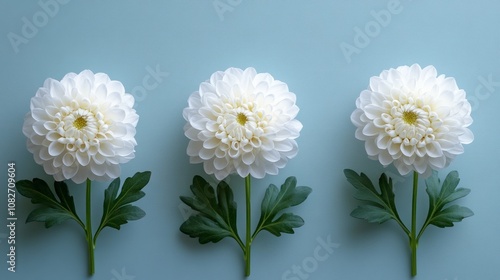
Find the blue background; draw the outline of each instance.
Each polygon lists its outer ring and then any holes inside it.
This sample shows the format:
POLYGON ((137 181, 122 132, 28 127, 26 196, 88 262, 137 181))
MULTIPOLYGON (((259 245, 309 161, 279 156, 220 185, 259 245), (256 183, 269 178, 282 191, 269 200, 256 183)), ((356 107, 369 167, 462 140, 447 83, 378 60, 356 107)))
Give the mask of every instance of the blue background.
MULTIPOLYGON (((51 181, 27 150, 21 128, 31 98, 46 78, 61 79, 67 72, 79 72, 85 69, 106 73, 113 79, 121 81, 127 90, 136 96, 136 108, 140 118, 137 130, 136 158, 122 166, 122 180, 138 171, 152 170, 152 178, 145 190, 147 196, 136 204, 147 212, 146 217, 123 226, 120 232, 106 227, 97 241, 95 279, 244 279, 242 255, 236 243, 229 239, 201 246, 178 229, 188 214, 178 198, 188 194, 193 174, 204 174, 200 165, 191 165, 185 151, 188 141, 183 132, 182 111, 190 94, 215 71, 232 67, 253 67, 287 83, 296 96, 301 110, 297 118, 305 125, 298 140, 300 152, 278 175, 252 181, 254 226, 258 219, 260 201, 268 184, 280 185, 287 176, 296 175, 299 185, 312 186, 313 192, 305 202, 294 209, 307 222, 293 234, 278 238, 266 232, 260 234, 252 247, 252 279, 331 279, 346 280, 369 279, 393 280, 410 279, 408 240, 393 220, 382 225, 367 223, 348 216, 358 203, 352 198, 353 189, 345 180, 342 169, 349 168, 365 172, 374 180, 384 171, 395 177, 397 203, 403 220, 409 224, 411 177, 399 177, 393 166, 384 170, 379 163, 368 159, 362 142, 355 139, 350 116, 359 93, 368 85, 369 78, 388 68, 418 63, 422 66, 433 64, 440 74, 455 77, 459 86, 466 91, 473 107, 473 131, 475 139, 441 176, 452 170, 461 172, 461 186, 472 189, 471 194, 458 202, 474 210, 475 215, 450 228, 429 227, 421 239, 418 254, 418 279, 435 280, 500 279, 499 205, 500 191, 497 173, 500 166, 499 132, 500 78, 500 3, 496 1, 412 1, 408 0, 358 1, 249 0, 81 1, 74 0, 4 1, 0 3, 0 94, 1 161, 5 171, 0 172, 0 181, 6 186, 7 163, 15 161, 17 180, 38 177, 51 181), (320 240, 329 240, 337 246, 323 261, 313 259, 320 240), (294 265, 301 267, 302 273, 283 278, 294 265), (349 55, 341 50, 347 43, 357 50, 349 55), (149 72, 162 72, 155 79, 149 72)), ((87 254, 83 232, 74 221, 47 230, 41 223, 23 223, 34 206, 25 198, 17 195, 16 273, 7 272, 7 228, 0 225, 0 279, 87 279, 87 254)), ((243 179, 229 177, 239 208, 238 223, 243 233, 244 205, 243 179)), ((108 183, 95 184, 93 220, 99 222, 104 189, 108 183)), ((70 185, 80 216, 84 215, 84 186, 70 185)), ((419 191, 419 224, 423 222, 428 206, 422 179, 419 191)), ((0 222, 6 224, 6 191, 0 192, 0 222)))

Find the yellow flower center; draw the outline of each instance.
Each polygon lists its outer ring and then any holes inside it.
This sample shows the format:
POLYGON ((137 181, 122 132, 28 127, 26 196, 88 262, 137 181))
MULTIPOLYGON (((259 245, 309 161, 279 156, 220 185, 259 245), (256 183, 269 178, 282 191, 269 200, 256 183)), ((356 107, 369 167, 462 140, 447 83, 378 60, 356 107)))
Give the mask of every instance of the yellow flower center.
POLYGON ((73 122, 73 126, 79 130, 80 130, 86 127, 87 126, 87 122, 85 118, 81 116, 79 117, 73 122))
POLYGON ((411 125, 415 125, 418 117, 416 113, 412 111, 404 111, 402 115, 402 118, 404 122, 411 125))
POLYGON ((241 125, 245 125, 248 120, 247 116, 246 115, 242 113, 238 113, 236 117, 237 122, 241 125))

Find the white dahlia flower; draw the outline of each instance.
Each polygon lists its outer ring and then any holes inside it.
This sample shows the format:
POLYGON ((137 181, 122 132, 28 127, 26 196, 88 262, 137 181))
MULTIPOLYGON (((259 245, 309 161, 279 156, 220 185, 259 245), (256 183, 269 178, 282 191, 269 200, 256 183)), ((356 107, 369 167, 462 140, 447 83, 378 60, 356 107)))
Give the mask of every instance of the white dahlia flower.
POLYGON ((368 90, 362 91, 356 102, 357 109, 351 114, 351 120, 357 128, 355 134, 356 138, 365 141, 366 152, 370 158, 379 160, 382 165, 386 166, 393 163, 403 176, 413 170, 425 176, 430 175, 432 169, 437 170, 447 167, 452 159, 464 151, 463 144, 470 144, 473 140, 473 134, 468 128, 472 123, 470 103, 466 99, 465 90, 459 89, 454 78, 437 75, 436 69, 432 66, 428 66, 422 69, 417 63, 411 66, 402 66, 395 69, 384 70, 379 76, 371 78, 368 90))
POLYGON ((184 128, 186 136, 190 139, 187 150, 191 163, 203 163, 204 169, 207 174, 214 174, 220 181, 230 174, 235 173, 242 177, 251 176, 257 178, 262 178, 267 174, 277 175, 279 168, 283 168, 289 159, 293 158, 299 151, 295 140, 299 135, 303 125, 295 118, 300 109, 295 105, 296 97, 294 93, 290 92, 286 84, 274 79, 269 73, 256 73, 254 68, 241 69, 230 68, 223 72, 219 71, 213 74, 208 81, 201 83, 198 90, 189 97, 188 106, 183 112, 183 116, 187 122, 184 128))
POLYGON ((133 96, 125 92, 123 85, 118 81, 113 81, 104 73, 95 74, 87 69, 78 74, 72 73, 65 75, 61 81, 48 78, 30 101, 30 112, 26 115, 23 127, 23 134, 28 137, 27 146, 29 151, 33 153, 35 162, 42 165, 46 173, 53 176, 56 181, 71 179, 76 183, 83 183, 86 179, 95 180, 107 180, 118 177, 120 173, 119 164, 127 162, 134 157, 136 142, 135 137, 138 116, 133 108, 134 100, 133 96))

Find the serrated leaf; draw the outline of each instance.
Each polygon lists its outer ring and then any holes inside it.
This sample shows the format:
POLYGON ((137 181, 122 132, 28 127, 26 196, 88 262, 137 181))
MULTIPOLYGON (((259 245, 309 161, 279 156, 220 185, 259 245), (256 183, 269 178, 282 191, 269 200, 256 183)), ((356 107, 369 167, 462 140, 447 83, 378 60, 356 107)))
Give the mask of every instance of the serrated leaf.
POLYGON ((32 181, 26 180, 21 180, 16 183, 16 187, 19 193, 24 196, 31 199, 31 203, 43 205, 41 207, 34 210, 28 215, 26 223, 36 221, 45 223, 45 227, 48 228, 61 223, 69 219, 73 219, 83 227, 81 228, 86 228, 76 212, 73 198, 69 193, 67 185, 63 182, 54 182, 54 187, 58 200, 45 181, 36 178, 32 181))
POLYGON ((180 231, 188 235, 193 238, 199 238, 199 243, 204 244, 210 242, 216 243, 226 237, 230 237, 232 236, 230 231, 222 229, 222 227, 216 222, 214 220, 202 215, 197 215, 191 216, 181 225, 180 231))
POLYGON ((428 224, 431 224, 441 228, 446 227, 452 227, 454 222, 458 222, 465 218, 473 215, 472 211, 466 207, 454 205, 445 208, 446 205, 469 194, 471 190, 463 188, 457 188, 460 180, 457 170, 450 172, 446 177, 442 185, 439 180, 437 171, 433 171, 432 175, 426 179, 427 192, 429 197, 429 212, 425 223, 422 232, 428 224))
POLYGON ((430 223, 438 227, 444 228, 445 227, 452 227, 454 222, 459 222, 465 218, 473 215, 474 214, 469 208, 457 205, 453 205, 446 208, 435 214, 432 219, 430 223))
POLYGON ((145 212, 143 210, 136 206, 131 205, 131 203, 136 201, 143 197, 146 194, 141 190, 149 183, 151 172, 148 171, 144 172, 138 172, 132 177, 127 177, 118 195, 120 183, 119 177, 113 180, 105 191, 103 206, 103 213, 100 225, 95 235, 94 239, 95 241, 103 228, 110 227, 119 230, 121 225, 128 223, 128 221, 137 220, 145 216, 145 212))
POLYGON ((391 219, 393 219, 393 217, 390 212, 383 208, 378 206, 372 205, 366 204, 368 205, 360 205, 355 209, 351 212, 351 216, 357 218, 366 220, 370 222, 378 223, 382 223, 391 219))
POLYGON ((380 192, 378 192, 369 178, 363 173, 358 174, 354 171, 349 169, 345 169, 344 172, 347 180, 356 190, 354 197, 359 200, 365 202, 366 204, 361 205, 351 212, 351 216, 371 222, 376 223, 383 223, 393 218, 402 227, 405 232, 409 233, 409 231, 400 219, 395 205, 392 179, 387 177, 383 172, 379 179, 379 184, 380 192))
POLYGON ((304 220, 300 216, 290 213, 285 213, 273 221, 265 225, 264 229, 276 236, 281 236, 281 233, 294 234, 294 228, 300 227, 304 225, 304 220))
POLYGON ((294 233, 293 229, 302 226, 304 222, 300 217, 290 213, 286 213, 275 219, 278 213, 288 208, 298 205, 307 199, 308 195, 312 192, 311 188, 304 186, 296 186, 297 182, 296 178, 292 176, 287 178, 279 190, 275 185, 271 184, 267 189, 261 205, 261 216, 257 227, 253 235, 254 238, 260 231, 265 230, 279 237, 283 233, 294 233))
POLYGON ((73 219, 73 216, 69 212, 65 210, 46 207, 41 207, 32 211, 28 216, 26 222, 44 222, 47 229, 55 225, 60 224, 69 219, 73 219))
POLYGON ((180 231, 188 235, 193 238, 198 238, 201 244, 212 242, 216 243, 226 237, 234 238, 242 247, 241 240, 238 235, 236 224, 236 205, 231 188, 222 180, 217 187, 217 196, 211 185, 200 176, 194 176, 193 183, 190 188, 195 197, 189 197, 181 196, 180 198, 183 202, 194 210, 199 214, 192 216, 181 225, 180 231))
POLYGON ((106 226, 108 226, 119 230, 121 225, 128 223, 128 221, 136 220, 140 219, 144 217, 146 213, 140 208, 136 206, 132 205, 125 205, 120 207, 118 211, 115 211, 107 217, 106 226))

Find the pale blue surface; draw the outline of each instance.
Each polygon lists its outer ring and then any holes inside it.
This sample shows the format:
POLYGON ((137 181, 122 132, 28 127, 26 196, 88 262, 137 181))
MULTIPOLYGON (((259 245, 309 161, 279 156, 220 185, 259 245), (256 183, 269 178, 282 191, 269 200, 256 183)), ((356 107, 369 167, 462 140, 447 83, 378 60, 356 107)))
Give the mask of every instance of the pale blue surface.
MULTIPOLYGON (((429 228, 422 238, 418 253, 418 280, 500 280, 499 204, 500 188, 497 178, 500 165, 498 114, 500 83, 485 85, 486 80, 500 81, 500 3, 496 1, 364 1, 275 1, 219 0, 232 5, 228 11, 217 13, 212 0, 124 1, 60 1, 55 12, 45 12, 37 1, 2 1, 0 5, 0 84, 2 165, 15 160, 18 179, 41 177, 48 179, 27 150, 21 129, 24 115, 29 109, 29 100, 47 77, 60 79, 67 73, 88 69, 109 74, 111 78, 122 81, 128 91, 136 94, 139 120, 136 159, 122 166, 122 179, 138 171, 152 170, 152 180, 145 190, 147 196, 137 203, 148 213, 144 219, 124 225, 122 230, 105 229, 97 242, 95 279, 111 280, 194 279, 243 279, 243 261, 238 246, 231 240, 200 246, 197 241, 182 234, 178 229, 184 218, 179 197, 188 194, 192 176, 203 172, 199 165, 190 165, 185 150, 188 141, 183 135, 182 109, 187 105, 187 98, 212 72, 232 66, 243 68, 251 66, 287 83, 296 95, 301 111, 298 118, 305 126, 298 141, 300 152, 279 175, 253 181, 254 219, 258 218, 259 202, 268 183, 280 184, 287 176, 296 175, 300 184, 312 187, 314 191, 306 202, 293 211, 305 218, 306 224, 294 234, 277 238, 267 233, 260 234, 252 249, 252 279, 281 279, 293 265, 307 265, 301 278, 298 274, 287 279, 384 280, 409 279, 409 251, 406 238, 394 222, 373 226, 348 215, 357 204, 341 170, 348 168, 367 172, 374 180, 383 169, 378 163, 367 159, 362 143, 354 138, 354 128, 349 119, 359 92, 367 87, 369 78, 388 68, 408 64, 434 65, 439 72, 456 78, 460 87, 466 90, 473 106, 475 140, 441 175, 453 169, 460 170, 461 186, 471 188, 473 193, 459 202, 475 211, 475 215, 448 229, 429 228), (355 46, 356 27, 369 30, 369 41, 358 39, 359 52, 345 57, 340 47, 343 42, 355 46), (314 268, 314 250, 327 238, 339 246, 314 268), (38 24, 37 30, 24 30, 28 38, 17 46, 9 41, 9 32, 23 37, 24 18, 38 24), (157 66, 162 73, 145 94, 139 91, 145 77, 157 66), (390 8, 391 18, 376 24, 374 14, 390 8)), ((0 193, 0 279, 87 279, 87 255, 82 230, 72 222, 46 230, 41 223, 24 224, 25 217, 34 207, 28 200, 17 195, 17 273, 7 272, 6 190, 0 193)), ((409 222, 411 178, 398 181, 396 193, 403 220, 409 222)), ((240 233, 244 222, 242 180, 231 178, 239 208, 240 233)), ((71 186, 79 211, 83 215, 84 187, 71 186)), ((419 217, 423 220, 427 207, 426 192, 420 188, 419 217)), ((94 190, 95 210, 101 208, 102 192, 94 190)), ((1 171, 0 181, 6 186, 6 171, 1 171)), ((94 220, 98 222, 101 212, 94 210, 94 220)))

